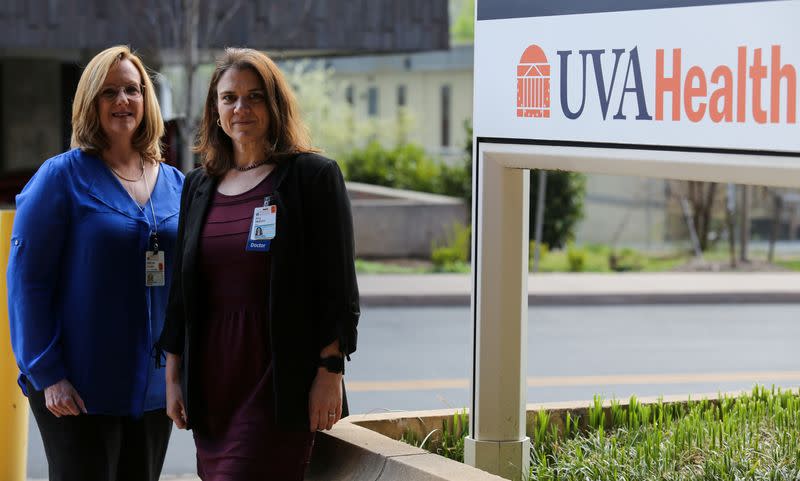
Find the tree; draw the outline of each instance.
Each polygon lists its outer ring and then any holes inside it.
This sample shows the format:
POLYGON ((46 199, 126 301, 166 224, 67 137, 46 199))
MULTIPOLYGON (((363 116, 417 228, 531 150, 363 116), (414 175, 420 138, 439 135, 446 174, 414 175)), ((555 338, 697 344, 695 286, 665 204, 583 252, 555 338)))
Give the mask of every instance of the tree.
POLYGON ((219 34, 234 17, 239 14, 244 4, 244 0, 230 0, 223 2, 216 0, 164 0, 150 4, 150 2, 120 3, 124 10, 123 14, 138 20, 141 29, 151 35, 148 43, 155 45, 153 55, 161 65, 179 65, 183 68, 181 78, 171 80, 181 85, 177 90, 185 95, 177 101, 182 104, 182 116, 176 120, 181 146, 181 170, 187 171, 194 167, 194 156, 192 150, 194 142, 194 134, 199 124, 200 103, 195 99, 194 92, 196 88, 197 72, 199 67, 212 61, 212 49, 219 34))
POLYGON ((471 44, 474 42, 475 0, 451 0, 449 9, 453 12, 450 30, 450 38, 452 44, 471 44))
MULTIPOLYGON (((546 176, 545 203, 542 242, 552 248, 560 248, 565 246, 568 241, 574 239, 574 229, 578 221, 582 219, 586 184, 584 175, 579 173, 560 171, 548 171, 546 176)), ((530 183, 529 239, 534 239, 535 216, 538 193, 538 170, 531 170, 530 174, 531 178, 530 183)))
MULTIPOLYGON (((138 21, 137 30, 148 33, 148 44, 154 45, 153 58, 162 65, 180 65, 182 75, 171 80, 181 86, 176 90, 183 93, 184 97, 176 100, 182 107, 182 116, 176 120, 181 146, 181 169, 187 171, 194 167, 194 156, 192 149, 204 100, 196 98, 194 94, 198 89, 198 71, 200 67, 213 63, 213 50, 220 47, 219 37, 233 19, 244 14, 245 0, 162 0, 155 2, 123 2, 118 4, 123 8, 122 14, 138 21)), ((301 6, 297 10, 299 16, 292 19, 292 25, 298 26, 292 30, 291 35, 300 35, 306 18, 311 14, 311 7, 314 0, 296 0, 301 6)), ((284 19, 269 20, 268 25, 275 26, 279 20, 285 25, 284 19)))
POLYGON ((296 95, 303 119, 310 132, 313 144, 331 157, 342 160, 350 156, 353 151, 367 147, 370 143, 377 142, 381 145, 393 145, 399 148, 408 144, 409 131, 414 128, 414 116, 405 109, 395 118, 359 119, 352 104, 346 101, 344 82, 337 82, 334 77, 335 70, 318 61, 298 60, 282 62, 280 66, 296 95))
POLYGON ((465 142, 463 149, 463 156, 460 162, 454 166, 445 168, 446 172, 449 168, 450 172, 445 174, 447 178, 447 182, 451 183, 451 188, 446 189, 449 195, 455 195, 463 198, 470 209, 468 211, 471 217, 471 211, 473 182, 472 178, 473 168, 473 128, 471 119, 465 119, 463 123, 463 127, 466 131, 465 142))
POLYGON ((680 205, 685 201, 689 206, 689 213, 688 218, 696 235, 698 247, 701 252, 707 252, 721 237, 723 223, 715 222, 715 214, 721 206, 717 202, 718 184, 712 182, 690 181, 676 181, 668 184, 669 197, 680 205))

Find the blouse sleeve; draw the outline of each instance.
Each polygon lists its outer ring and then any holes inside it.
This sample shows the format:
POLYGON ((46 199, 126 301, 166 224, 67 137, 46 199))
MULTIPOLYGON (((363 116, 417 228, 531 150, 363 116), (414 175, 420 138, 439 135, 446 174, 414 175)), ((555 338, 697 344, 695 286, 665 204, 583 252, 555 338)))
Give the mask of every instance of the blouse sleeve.
POLYGON ((321 303, 320 317, 316 325, 317 347, 320 349, 338 339, 341 352, 347 356, 356 350, 357 338, 357 326, 360 314, 359 297, 354 260, 353 224, 350 204, 342 174, 336 162, 331 161, 319 170, 314 180, 312 214, 312 250, 316 254, 315 267, 321 279, 319 295, 316 301, 321 303))
POLYGON ((46 161, 16 198, 16 211, 12 234, 7 276, 10 329, 12 347, 19 369, 37 390, 42 390, 66 377, 60 341, 62 327, 62 318, 56 307, 57 287, 61 277, 63 250, 69 223, 68 196, 63 170, 53 161, 46 161))

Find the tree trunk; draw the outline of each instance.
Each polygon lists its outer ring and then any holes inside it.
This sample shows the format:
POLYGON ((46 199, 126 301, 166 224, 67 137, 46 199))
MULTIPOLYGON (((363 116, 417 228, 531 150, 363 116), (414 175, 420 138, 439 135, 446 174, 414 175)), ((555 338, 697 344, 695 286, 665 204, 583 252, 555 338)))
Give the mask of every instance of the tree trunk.
POLYGON ((186 173, 194 167, 194 156, 192 149, 194 141, 193 134, 195 130, 195 119, 193 93, 194 89, 194 76, 198 61, 198 39, 199 17, 199 0, 184 0, 185 22, 183 36, 185 87, 185 100, 184 117, 179 124, 179 131, 182 143, 181 168, 186 173))
POLYGON ((538 268, 540 256, 542 240, 542 233, 544 221, 546 190, 546 184, 547 170, 538 170, 538 195, 536 208, 535 229, 535 240, 533 266, 533 273, 538 272, 538 268))
POLYGON ((726 220, 728 235, 730 267, 734 269, 737 267, 735 222, 736 204, 736 186, 728 183, 726 209, 726 220))
POLYGON ((768 263, 774 263, 774 256, 775 246, 779 232, 782 209, 782 197, 776 193, 773 196, 773 220, 769 243, 768 256, 768 263))
POLYGON ((740 252, 739 259, 743 262, 749 262, 748 256, 748 252, 750 236, 750 206, 751 188, 747 185, 741 185, 740 232, 740 252))
POLYGON ((709 246, 709 236, 711 229, 713 208, 717 185, 716 183, 703 183, 707 188, 703 201, 701 210, 697 214, 701 221, 701 228, 698 233, 700 245, 703 252, 707 251, 709 246))
POLYGON ((709 247, 709 239, 712 223, 712 217, 717 184, 708 182, 689 181, 687 184, 687 194, 686 199, 689 201, 693 215, 692 221, 700 248, 704 253, 709 247))
POLYGON ((695 219, 696 217, 692 211, 692 208, 687 198, 683 197, 681 200, 681 204, 690 236, 690 240, 693 248, 694 254, 696 258, 702 258, 702 251, 695 226, 695 219))

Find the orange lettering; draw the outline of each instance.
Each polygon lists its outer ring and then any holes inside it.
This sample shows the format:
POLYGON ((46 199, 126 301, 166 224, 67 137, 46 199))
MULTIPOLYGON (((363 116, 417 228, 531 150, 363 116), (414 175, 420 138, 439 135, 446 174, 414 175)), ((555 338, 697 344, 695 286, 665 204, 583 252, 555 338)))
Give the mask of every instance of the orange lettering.
POLYGON ((753 91, 752 98, 753 116, 757 123, 766 123, 767 119, 767 113, 762 106, 762 81, 767 75, 767 70, 766 66, 762 65, 762 49, 758 48, 754 50, 753 63, 749 70, 749 75, 753 82, 753 91))
POLYGON ((747 48, 741 45, 738 49, 737 88, 737 122, 743 123, 746 119, 746 86, 747 88, 746 78, 747 48))
POLYGON ((681 87, 680 83, 681 71, 681 49, 673 49, 673 63, 672 77, 665 77, 664 60, 664 50, 659 48, 656 52, 656 112, 655 116, 656 120, 663 120, 663 110, 664 96, 667 91, 672 94, 672 120, 680 120, 680 91, 681 87))
POLYGON ((787 86, 787 123, 796 123, 796 116, 797 104, 796 100, 797 80, 797 76, 795 68, 790 64, 780 66, 780 59, 781 47, 773 44, 772 49, 771 74, 771 94, 770 121, 773 123, 778 123, 780 119, 780 106, 781 80, 785 78, 787 86))
POLYGON ((699 66, 693 66, 688 70, 684 85, 684 107, 686 111, 688 119, 693 122, 699 122, 705 114, 706 106, 705 102, 699 102, 696 109, 694 109, 694 98, 699 97, 705 98, 707 94, 707 87, 705 73, 699 66), (695 79, 699 80, 699 85, 695 86, 695 79))
POLYGON ((712 72, 711 79, 712 83, 718 85, 720 80, 724 80, 724 85, 712 92, 709 103, 709 114, 712 121, 718 123, 722 121, 731 122, 733 119, 733 74, 730 68, 726 66, 719 66, 712 72))

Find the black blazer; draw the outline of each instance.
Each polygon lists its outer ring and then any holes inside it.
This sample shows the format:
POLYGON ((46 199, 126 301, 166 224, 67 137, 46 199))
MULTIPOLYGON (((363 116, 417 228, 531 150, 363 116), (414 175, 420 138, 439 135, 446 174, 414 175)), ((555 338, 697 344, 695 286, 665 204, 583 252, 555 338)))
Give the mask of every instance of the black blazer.
MULTIPOLYGON (((360 315, 358 290, 354 264, 354 246, 351 209, 342 174, 336 162, 316 154, 304 153, 283 158, 270 175, 274 176, 272 202, 277 205, 276 236, 271 243, 271 267, 269 300, 270 337, 273 360, 276 422, 286 429, 309 429, 308 402, 310 388, 317 371, 320 350, 338 339, 343 353, 348 356, 356 350, 358 320, 360 315)), ((182 388, 189 426, 192 427, 192 415, 203 408, 195 396, 195 378, 204 375, 195 371, 192 360, 196 348, 194 332, 204 313, 203 299, 208 294, 198 282, 198 247, 200 235, 219 180, 207 175, 202 167, 186 175, 181 201, 176 257, 165 324, 159 343, 160 349, 182 356, 182 388)), ((345 397, 342 416, 348 415, 345 397)))

